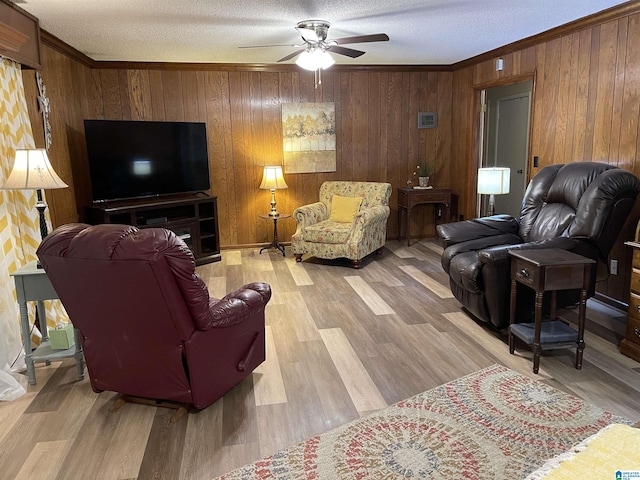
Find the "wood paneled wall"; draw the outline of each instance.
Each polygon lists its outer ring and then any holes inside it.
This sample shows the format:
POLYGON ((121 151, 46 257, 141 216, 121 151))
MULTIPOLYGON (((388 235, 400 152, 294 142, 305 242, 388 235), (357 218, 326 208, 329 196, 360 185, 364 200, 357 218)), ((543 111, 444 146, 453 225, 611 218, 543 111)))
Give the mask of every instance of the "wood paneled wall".
MULTIPOLYGON (((84 168, 84 175, 88 175, 88 165, 80 160, 85 151, 84 138, 83 116, 92 103, 88 95, 87 80, 91 75, 91 70, 86 66, 64 54, 43 45, 42 52, 42 74, 51 107, 49 118, 52 132, 52 145, 49 151, 49 155, 52 165, 61 178, 68 184, 70 188, 50 191, 46 192, 48 206, 54 227, 63 224, 78 221, 78 209, 76 197, 85 195, 88 187, 85 182, 77 180, 84 168)), ((37 98, 39 94, 34 70, 23 70, 23 80, 36 147, 45 148, 43 119, 40 113, 37 98)))
MULTIPOLYGON (((320 183, 328 179, 389 181, 394 187, 403 186, 419 161, 428 160, 435 164, 434 184, 453 188, 460 198, 459 212, 467 218, 474 218, 476 204, 474 140, 476 95, 481 88, 533 77, 534 83, 530 157, 539 156, 539 168, 529 167, 529 179, 544 165, 585 160, 613 163, 640 176, 640 48, 640 14, 635 1, 620 14, 603 16, 601 23, 592 21, 533 42, 525 41, 501 49, 452 67, 452 71, 422 67, 363 69, 334 68, 324 74, 322 87, 314 89, 312 74, 293 68, 274 69, 220 68, 204 65, 136 65, 116 64, 109 68, 93 65, 46 44, 43 48, 43 75, 52 105, 51 120, 54 138, 51 154, 53 165, 72 188, 48 193, 54 225, 77 220, 90 200, 82 120, 88 118, 203 121, 207 123, 212 190, 219 200, 221 246, 226 247, 254 245, 271 241, 270 223, 257 218, 269 208, 269 192, 258 190, 263 164, 282 164, 280 105, 289 102, 335 101, 337 128, 337 171, 329 174, 285 174, 289 189, 277 192, 279 211, 291 212, 296 206, 315 201, 320 183), (438 129, 417 130, 417 112, 438 111, 438 129), (504 70, 495 72, 495 59, 504 58, 504 70)), ((37 91, 32 72, 25 71, 24 76, 37 143, 42 146, 41 120, 35 98, 37 91)), ((434 235, 430 210, 413 218, 412 231, 434 235)), ((626 299, 625 272, 611 280, 604 290, 615 298, 626 299)), ((396 197, 394 192, 387 236, 397 237, 396 197)), ((280 224, 280 238, 285 241, 294 232, 295 222, 287 219, 280 224)), ((635 211, 621 239, 630 237, 639 213, 635 211)), ((620 241, 612 256, 625 260, 628 254, 620 241)))
MULTIPOLYGON (((434 183, 448 186, 451 143, 452 73, 448 71, 349 71, 334 69, 324 72, 322 85, 315 89, 312 74, 300 70, 272 71, 215 70, 172 67, 164 69, 86 68, 45 46, 43 76, 49 90, 55 116, 53 157, 61 163, 61 175, 69 182, 72 169, 74 193, 49 192, 55 198, 52 212, 58 225, 82 217, 82 208, 91 202, 82 123, 83 118, 171 121, 202 121, 207 124, 212 192, 218 199, 221 245, 225 247, 261 244, 270 241, 273 225, 257 216, 269 212, 270 193, 259 189, 263 165, 283 164, 281 114, 281 104, 293 102, 334 102, 336 108, 337 168, 335 173, 315 174, 290 174, 284 173, 289 189, 277 192, 278 210, 291 213, 296 206, 317 201, 320 184, 326 180, 387 181, 395 187, 404 185, 418 162, 427 160, 435 164, 434 183), (438 129, 420 130, 416 126, 419 111, 438 111, 439 121, 438 129), (73 143, 66 150, 62 142, 73 143), (75 196, 76 206, 69 200, 75 196)), ((417 234, 421 227, 424 235, 434 235, 430 212, 424 212, 414 217, 413 232, 417 234)), ((295 220, 284 220, 279 226, 280 239, 286 241, 295 230, 295 220)), ((388 236, 397 236, 396 198, 394 194, 388 236)), ((39 122, 33 102, 32 121, 39 122)))
MULTIPOLYGON (((528 48, 501 55, 504 60, 504 71, 498 72, 494 69, 497 57, 454 71, 454 85, 458 86, 453 95, 455 131, 466 132, 453 145, 452 157, 466 158, 467 167, 473 155, 473 129, 460 129, 458 122, 473 122, 475 92, 484 87, 517 80, 527 76, 534 77, 533 113, 531 134, 530 157, 539 156, 539 168, 530 167, 529 178, 545 165, 578 161, 595 161, 614 164, 640 175, 640 159, 638 153, 640 142, 639 126, 640 112, 640 49, 636 48, 640 41, 640 12, 550 40, 528 48)), ((469 215, 475 210, 475 195, 466 195, 461 203, 469 215)), ((470 182, 457 176, 453 180, 459 190, 470 182)), ((466 168, 467 176, 472 176, 475 171, 471 168, 466 168)))
MULTIPOLYGON (((476 92, 483 88, 528 77, 534 78, 533 106, 529 158, 540 157, 537 169, 530 160, 529 179, 546 165, 582 161, 595 161, 612 164, 628 170, 640 177, 640 32, 640 13, 633 13, 598 25, 583 29, 499 56, 504 59, 504 71, 498 72, 495 68, 497 56, 454 71, 453 116, 453 132, 463 132, 452 145, 452 159, 460 175, 452 176, 452 188, 461 195, 461 212, 473 218, 475 212, 475 140, 472 126, 476 109, 476 92)), ((632 239, 640 213, 638 207, 630 217, 610 258, 621 260, 620 274, 599 287, 600 291, 626 302, 631 253, 622 241, 632 239)))

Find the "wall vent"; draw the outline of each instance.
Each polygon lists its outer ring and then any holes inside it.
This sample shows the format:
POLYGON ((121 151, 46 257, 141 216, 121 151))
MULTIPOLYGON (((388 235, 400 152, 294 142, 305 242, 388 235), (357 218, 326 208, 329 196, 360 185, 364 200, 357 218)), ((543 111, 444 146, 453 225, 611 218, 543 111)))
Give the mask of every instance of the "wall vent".
POLYGON ((418 112, 418 129, 431 128, 437 128, 437 112, 418 112))

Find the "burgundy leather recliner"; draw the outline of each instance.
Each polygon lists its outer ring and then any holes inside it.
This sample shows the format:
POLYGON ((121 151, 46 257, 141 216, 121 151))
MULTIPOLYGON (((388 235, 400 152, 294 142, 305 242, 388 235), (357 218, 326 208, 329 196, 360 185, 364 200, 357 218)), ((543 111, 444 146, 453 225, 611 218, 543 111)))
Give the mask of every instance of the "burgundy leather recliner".
MULTIPOLYGON (((640 181, 629 171, 609 165, 595 162, 576 162, 546 166, 529 183, 522 202, 520 217, 516 218, 506 215, 497 215, 436 226, 437 232, 445 247, 441 260, 443 269, 449 276, 451 289, 456 299, 476 318, 497 328, 503 328, 509 325, 511 273, 509 250, 557 248, 568 250, 595 260, 598 268, 592 270, 592 279, 588 295, 594 295, 596 281, 608 276, 608 256, 640 192, 640 181)), ((534 317, 534 291, 519 284, 516 317, 518 322, 532 321, 534 317)), ((557 293, 557 307, 562 308, 577 303, 580 291, 562 290, 557 293)))
POLYGON ((252 372, 265 358, 265 307, 271 296, 271 287, 265 283, 251 283, 219 300, 211 298, 204 282, 195 272, 195 263, 191 251, 173 232, 159 228, 140 229, 130 226, 110 224, 91 226, 84 224, 66 224, 48 235, 38 249, 37 254, 52 284, 80 335, 92 387, 95 392, 112 391, 129 396, 183 403, 202 409, 213 403, 252 372))

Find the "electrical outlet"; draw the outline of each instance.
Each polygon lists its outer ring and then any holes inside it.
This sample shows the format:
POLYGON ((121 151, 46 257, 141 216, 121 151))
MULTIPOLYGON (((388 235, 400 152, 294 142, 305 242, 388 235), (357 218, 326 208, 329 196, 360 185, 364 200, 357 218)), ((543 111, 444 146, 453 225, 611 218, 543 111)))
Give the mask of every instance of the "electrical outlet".
POLYGON ((613 275, 618 275, 618 260, 611 260, 610 263, 610 273, 613 275))

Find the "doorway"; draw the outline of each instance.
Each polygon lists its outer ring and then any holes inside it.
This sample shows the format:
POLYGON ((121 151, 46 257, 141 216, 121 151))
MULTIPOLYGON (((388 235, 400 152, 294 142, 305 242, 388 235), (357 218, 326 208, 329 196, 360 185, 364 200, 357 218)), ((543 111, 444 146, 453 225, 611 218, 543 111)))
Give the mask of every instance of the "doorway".
MULTIPOLYGON (((487 88, 481 96, 484 100, 486 116, 485 121, 481 121, 484 148, 482 149, 480 163, 481 167, 510 167, 510 189, 508 194, 495 196, 495 213, 503 213, 518 218, 520 214, 521 204, 527 184, 529 140, 533 80, 529 79, 518 83, 487 88)), ((480 204, 480 216, 488 214, 488 198, 483 198, 480 204)))

